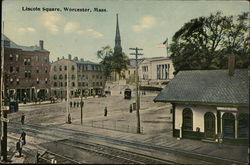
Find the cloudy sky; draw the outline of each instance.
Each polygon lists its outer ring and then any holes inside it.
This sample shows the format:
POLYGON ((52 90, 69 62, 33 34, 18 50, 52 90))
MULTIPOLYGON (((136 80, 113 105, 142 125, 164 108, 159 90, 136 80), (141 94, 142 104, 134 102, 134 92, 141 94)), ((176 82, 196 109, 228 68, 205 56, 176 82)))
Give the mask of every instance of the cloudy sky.
POLYGON ((243 12, 249 11, 248 1, 178 1, 156 0, 7 0, 2 3, 3 7, 4 33, 6 35, 17 44, 27 46, 38 45, 39 40, 44 40, 44 48, 50 51, 50 60, 53 61, 58 57, 67 56, 69 53, 78 57, 97 62, 96 54, 97 50, 104 46, 109 45, 114 48, 115 31, 116 25, 116 13, 119 13, 119 21, 122 47, 124 52, 128 54, 132 52, 128 48, 135 47, 143 48, 144 57, 166 56, 166 49, 157 47, 161 43, 168 37, 170 42, 173 35, 179 29, 187 22, 191 19, 201 16, 209 16, 210 14, 219 10, 225 15, 237 15, 243 12), (22 7, 27 7, 50 8, 59 8, 62 10, 57 12, 37 11, 22 11, 22 7), (68 12, 64 11, 64 7, 77 8, 89 8, 93 12, 68 12), (108 12, 94 12, 93 8, 99 8, 106 9, 108 12))

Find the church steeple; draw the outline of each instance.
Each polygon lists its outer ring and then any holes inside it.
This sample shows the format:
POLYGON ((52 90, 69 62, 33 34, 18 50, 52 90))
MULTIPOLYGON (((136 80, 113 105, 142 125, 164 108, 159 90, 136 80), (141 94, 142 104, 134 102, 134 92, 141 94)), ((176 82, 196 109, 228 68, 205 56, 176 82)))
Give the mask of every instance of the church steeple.
POLYGON ((116 31, 115 41, 114 54, 117 55, 121 55, 122 53, 121 41, 119 28, 118 15, 119 14, 116 14, 117 18, 116 31))

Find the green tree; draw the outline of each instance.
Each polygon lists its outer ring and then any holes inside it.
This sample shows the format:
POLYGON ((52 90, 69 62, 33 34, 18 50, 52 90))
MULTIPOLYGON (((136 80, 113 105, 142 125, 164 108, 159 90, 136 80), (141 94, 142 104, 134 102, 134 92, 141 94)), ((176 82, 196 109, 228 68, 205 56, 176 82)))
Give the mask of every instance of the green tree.
POLYGON ((102 49, 97 51, 97 56, 100 60, 101 58, 101 62, 100 62, 105 79, 106 79, 111 76, 111 73, 114 72, 118 73, 120 76, 123 69, 127 69, 128 62, 128 58, 125 54, 124 51, 121 56, 115 55, 113 49, 109 46, 108 45, 106 46, 101 48, 102 49))
POLYGON ((248 32, 249 28, 248 21, 248 13, 244 13, 238 16, 237 16, 236 20, 233 16, 223 16, 221 12, 216 12, 218 13, 212 14, 208 17, 201 17, 193 19, 184 25, 181 29, 176 32, 172 39, 172 43, 170 46, 171 58, 173 61, 174 66, 177 72, 181 70, 200 69, 222 69, 227 68, 227 58, 228 54, 236 54, 236 67, 241 68, 246 68, 248 65, 249 43, 249 39, 248 32))

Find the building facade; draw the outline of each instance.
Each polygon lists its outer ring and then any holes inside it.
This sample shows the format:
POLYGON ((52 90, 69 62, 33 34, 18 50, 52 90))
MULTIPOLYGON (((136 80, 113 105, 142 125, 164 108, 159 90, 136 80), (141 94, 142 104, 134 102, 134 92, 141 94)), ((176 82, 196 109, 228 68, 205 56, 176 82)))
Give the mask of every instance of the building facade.
POLYGON ((142 61, 139 64, 139 78, 142 84, 148 85, 153 84, 160 84, 164 82, 170 81, 174 76, 174 70, 175 72, 173 65, 172 60, 166 57, 154 57, 152 58, 146 58, 142 61))
POLYGON ((99 64, 89 61, 85 61, 82 59, 78 60, 76 56, 73 60, 70 54, 67 59, 61 58, 63 59, 59 59, 51 64, 50 78, 51 80, 51 94, 53 97, 62 98, 66 98, 67 96, 67 87, 68 89, 69 93, 69 97, 78 97, 82 94, 84 96, 88 96, 101 95, 103 91, 103 88, 105 84, 105 81, 103 77, 101 69, 99 64), (68 87, 67 85, 69 82, 68 87))
POLYGON ((44 44, 42 40, 39 41, 39 46, 22 46, 18 45, 12 41, 4 35, 2 35, 2 40, 4 47, 4 69, 5 83, 5 93, 8 98, 21 101, 33 101, 38 98, 45 99, 49 97, 50 82, 49 81, 49 73, 50 69, 49 56, 50 52, 44 48, 44 44))

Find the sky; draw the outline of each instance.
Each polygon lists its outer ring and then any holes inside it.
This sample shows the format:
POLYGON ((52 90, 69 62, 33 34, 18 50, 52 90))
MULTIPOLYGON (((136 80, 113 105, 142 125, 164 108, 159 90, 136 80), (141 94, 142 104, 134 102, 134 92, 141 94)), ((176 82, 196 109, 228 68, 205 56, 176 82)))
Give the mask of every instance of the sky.
POLYGON ((4 0, 2 3, 2 19, 4 22, 4 34, 18 45, 29 46, 39 45, 39 40, 44 40, 44 48, 50 51, 50 61, 54 61, 59 57, 66 57, 70 54, 74 56, 95 62, 101 61, 97 57, 96 52, 107 45, 114 47, 115 43, 116 19, 116 14, 119 14, 119 23, 121 38, 121 42, 123 50, 130 58, 135 58, 128 53, 133 53, 129 48, 137 47, 142 48, 143 57, 153 57, 166 56, 166 49, 158 46, 168 37, 171 44, 172 37, 184 24, 194 18, 202 16, 207 16, 218 11, 222 11, 224 15, 236 15, 249 11, 249 3, 246 1, 183 1, 153 0, 4 0), (73 8, 88 8, 93 12, 70 12, 64 11, 64 7, 73 8), (42 11, 24 11, 25 7, 32 8, 39 7, 42 11), (60 8, 60 11, 43 11, 42 8, 60 8), (93 8, 105 9, 107 12, 95 12, 93 8))

